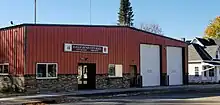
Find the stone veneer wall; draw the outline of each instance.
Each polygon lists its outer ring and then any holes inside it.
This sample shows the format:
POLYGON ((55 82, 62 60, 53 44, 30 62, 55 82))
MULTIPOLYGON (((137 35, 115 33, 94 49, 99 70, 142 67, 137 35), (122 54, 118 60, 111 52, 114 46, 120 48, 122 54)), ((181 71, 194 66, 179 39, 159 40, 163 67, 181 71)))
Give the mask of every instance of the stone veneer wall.
POLYGON ((189 77, 188 81, 189 79, 189 83, 201 83, 202 81, 202 76, 201 75, 197 77, 194 75, 190 75, 187 77, 189 77))
POLYGON ((3 92, 6 90, 7 90, 12 86, 12 82, 10 78, 8 76, 2 75, 0 77, 0 91, 3 92))
MULTIPOLYGON (((76 90, 78 90, 78 84, 77 75, 58 75, 58 78, 56 79, 36 79, 36 76, 34 75, 26 75, 24 79, 25 79, 25 87, 26 93, 39 93, 56 92, 73 92, 76 90)), ((108 89, 125 88, 129 88, 130 86, 130 79, 129 74, 123 74, 123 77, 121 77, 109 78, 108 75, 103 75, 99 74, 101 75, 96 75, 96 89, 108 89)))
POLYGON ((100 74, 101 75, 96 75, 96 89, 111 89, 116 88, 114 89, 119 88, 129 88, 130 86, 130 81, 129 74, 123 74, 123 77, 108 77, 108 75, 104 75, 100 74))
POLYGON ((0 75, 0 92, 7 92, 12 91, 10 92, 15 91, 22 92, 24 89, 24 78, 25 77, 21 76, 22 77, 18 76, 4 75, 0 75), (19 90, 16 90, 17 89, 19 90))
POLYGON ((25 75, 25 88, 27 93, 34 93, 38 92, 36 93, 53 92, 72 92, 78 89, 77 76, 78 75, 72 75, 68 74, 62 75, 61 74, 55 79, 36 79, 36 76, 34 75, 25 75))

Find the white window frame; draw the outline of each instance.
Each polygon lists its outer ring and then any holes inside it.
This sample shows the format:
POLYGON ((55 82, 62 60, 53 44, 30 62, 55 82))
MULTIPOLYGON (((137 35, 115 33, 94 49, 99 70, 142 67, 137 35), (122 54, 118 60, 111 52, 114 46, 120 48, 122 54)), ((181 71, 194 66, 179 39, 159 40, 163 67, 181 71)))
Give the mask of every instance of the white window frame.
POLYGON ((194 77, 195 75, 196 77, 199 76, 199 67, 195 67, 195 71, 194 69, 195 73, 194 77), (195 74, 198 73, 198 75, 195 74))
POLYGON ((123 65, 121 64, 109 64, 108 67, 108 72, 109 74, 109 65, 114 65, 115 67, 114 66, 115 70, 115 74, 116 75, 112 76, 108 74, 108 78, 109 76, 110 78, 113 77, 111 78, 118 77, 123 77, 123 65), (121 71, 120 72, 116 70, 116 66, 121 66, 121 71), (118 74, 119 73, 121 74, 118 74))
POLYGON ((220 51, 218 50, 217 52, 218 58, 215 59, 220 59, 220 51))
MULTIPOLYGON (((0 65, 4 65, 8 65, 8 73, 0 73, 0 75, 9 75, 9 63, 0 63, 0 65)), ((3 66, 3 67, 4 67, 5 66, 3 66)))
POLYGON ((36 79, 57 79, 58 71, 58 63, 36 63, 36 79), (38 72, 37 74, 38 64, 45 64, 46 66, 46 77, 39 77, 37 76, 38 72), (56 66, 56 77, 48 77, 48 65, 50 65, 51 64, 55 64, 56 66))
POLYGON ((208 71, 209 78, 210 77, 215 77, 216 73, 215 75, 215 69, 212 69, 208 71), (210 75, 211 70, 213 70, 212 74, 214 75, 210 75))

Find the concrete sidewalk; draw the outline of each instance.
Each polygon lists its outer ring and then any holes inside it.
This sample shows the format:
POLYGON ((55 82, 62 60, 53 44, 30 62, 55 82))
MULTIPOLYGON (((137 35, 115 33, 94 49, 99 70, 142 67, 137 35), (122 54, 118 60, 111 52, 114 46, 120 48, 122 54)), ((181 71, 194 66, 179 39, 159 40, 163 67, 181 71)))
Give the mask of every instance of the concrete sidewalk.
POLYGON ((220 90, 220 84, 212 84, 208 85, 192 85, 174 86, 165 86, 149 87, 137 88, 119 89, 115 89, 97 90, 82 90, 71 93, 55 93, 39 94, 27 96, 20 96, 4 98, 0 98, 0 102, 5 101, 22 100, 35 100, 50 99, 54 99, 64 97, 79 97, 94 96, 98 96, 113 95, 122 94, 137 93, 141 93, 143 92, 151 94, 151 93, 155 94, 153 93, 173 92, 180 92, 195 91, 216 90, 220 90))

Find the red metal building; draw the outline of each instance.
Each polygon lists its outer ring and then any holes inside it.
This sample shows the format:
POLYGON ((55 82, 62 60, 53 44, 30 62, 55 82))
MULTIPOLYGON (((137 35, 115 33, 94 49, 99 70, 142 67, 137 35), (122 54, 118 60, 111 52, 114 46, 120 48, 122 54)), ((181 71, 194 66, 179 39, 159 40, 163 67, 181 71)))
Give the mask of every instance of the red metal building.
MULTIPOLYGON (((135 28, 122 26, 101 26, 91 25, 93 26, 85 25, 65 25, 43 24, 23 24, 15 26, 0 29, 0 60, 1 64, 8 65, 8 73, 6 69, 2 73, 19 78, 19 82, 18 86, 28 91, 73 91, 79 88, 104 89, 107 88, 127 88, 131 86, 137 86, 137 79, 140 75, 143 78, 141 67, 140 44, 155 45, 159 46, 160 72, 159 75, 160 85, 168 85, 167 82, 167 46, 176 47, 181 48, 181 56, 182 62, 181 66, 182 84, 187 84, 187 70, 188 66, 187 53, 187 44, 181 41, 164 36, 153 34, 154 33, 145 32, 135 28), (65 51, 67 45, 71 45, 71 51, 65 51), (109 72, 113 73, 110 77, 109 72), (82 77, 85 73, 87 76, 82 77), (112 68, 110 71, 111 65, 112 64, 112 68), (84 73, 83 70, 87 70, 84 73), (53 77, 55 78, 48 78, 53 77)), ((147 54, 148 52, 143 52, 147 54)))

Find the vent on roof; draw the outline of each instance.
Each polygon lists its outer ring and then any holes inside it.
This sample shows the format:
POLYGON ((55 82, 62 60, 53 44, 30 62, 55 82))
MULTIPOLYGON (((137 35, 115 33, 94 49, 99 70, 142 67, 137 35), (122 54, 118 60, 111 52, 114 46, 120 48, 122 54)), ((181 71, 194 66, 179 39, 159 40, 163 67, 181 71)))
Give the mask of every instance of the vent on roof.
POLYGON ((180 38, 182 39, 180 40, 185 42, 185 38, 180 38))

